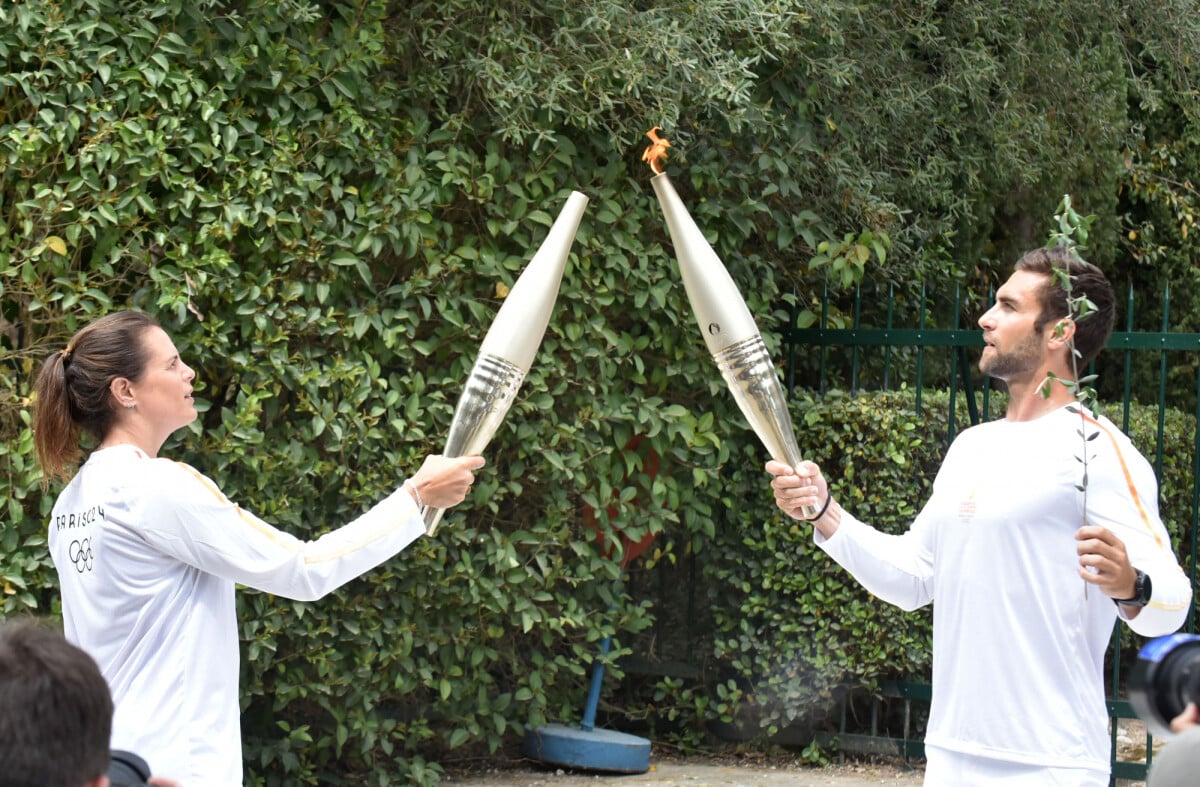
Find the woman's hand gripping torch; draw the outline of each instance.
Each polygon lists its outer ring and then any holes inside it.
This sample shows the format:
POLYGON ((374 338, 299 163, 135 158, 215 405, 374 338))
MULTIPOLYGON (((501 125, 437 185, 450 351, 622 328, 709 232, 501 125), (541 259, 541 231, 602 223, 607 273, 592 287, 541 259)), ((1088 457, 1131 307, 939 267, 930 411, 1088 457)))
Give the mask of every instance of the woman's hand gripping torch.
MULTIPOLYGON (((732 278, 689 214, 659 162, 665 158, 670 143, 657 135, 657 126, 646 133, 652 142, 643 155, 655 173, 651 182, 664 213, 689 301, 706 344, 742 412, 773 459, 795 468, 802 462, 781 384, 752 315, 732 278)), ((819 512, 815 506, 805 506, 801 512, 810 519, 819 512)))
MULTIPOLYGON (((508 294, 485 337, 456 407, 443 454, 452 457, 482 453, 506 415, 531 365, 547 326, 556 299, 568 256, 588 200, 583 193, 573 191, 545 239, 508 294)), ((428 536, 435 533, 445 510, 426 507, 423 513, 428 536)))

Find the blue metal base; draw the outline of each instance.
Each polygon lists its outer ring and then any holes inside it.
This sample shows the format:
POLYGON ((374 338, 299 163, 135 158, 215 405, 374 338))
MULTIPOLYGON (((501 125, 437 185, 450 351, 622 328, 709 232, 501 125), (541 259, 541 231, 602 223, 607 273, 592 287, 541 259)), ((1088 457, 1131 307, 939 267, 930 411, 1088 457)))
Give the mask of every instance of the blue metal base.
POLYGON ((550 724, 529 732, 524 738, 522 752, 529 758, 573 769, 633 774, 648 772, 651 745, 649 740, 621 732, 599 729, 586 730, 555 724, 550 724))

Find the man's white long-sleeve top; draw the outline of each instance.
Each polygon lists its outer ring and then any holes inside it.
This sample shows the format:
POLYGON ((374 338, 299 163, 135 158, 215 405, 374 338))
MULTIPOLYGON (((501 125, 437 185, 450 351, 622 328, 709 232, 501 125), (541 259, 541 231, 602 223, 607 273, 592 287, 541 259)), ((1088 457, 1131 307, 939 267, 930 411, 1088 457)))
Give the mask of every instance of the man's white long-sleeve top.
POLYGON ((998 421, 967 428, 952 444, 936 478, 930 500, 904 535, 884 535, 844 512, 838 530, 827 540, 817 533, 817 543, 877 597, 909 610, 933 602, 933 698, 925 743, 964 754, 1035 765, 1108 770, 1110 753, 1102 669, 1118 608, 1111 599, 1079 577, 1075 533, 1085 520, 1081 458, 1087 450, 1086 523, 1105 526, 1124 542, 1132 564, 1152 577, 1151 603, 1127 624, 1146 637, 1172 633, 1186 620, 1192 589, 1174 554, 1158 512, 1156 479, 1149 464, 1110 421, 1062 408, 1029 422, 998 421), (1082 443, 1079 429, 1097 438, 1082 443))

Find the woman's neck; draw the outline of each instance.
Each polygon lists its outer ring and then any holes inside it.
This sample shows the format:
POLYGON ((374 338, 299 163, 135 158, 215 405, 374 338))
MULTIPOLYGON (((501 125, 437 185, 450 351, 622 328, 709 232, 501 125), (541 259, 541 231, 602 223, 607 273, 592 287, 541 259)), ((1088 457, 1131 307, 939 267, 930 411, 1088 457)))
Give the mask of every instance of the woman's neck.
POLYGON ((99 445, 98 449, 110 448, 120 445, 130 445, 137 448, 152 458, 157 457, 158 450, 161 446, 161 442, 154 443, 143 436, 136 434, 134 430, 123 428, 118 426, 109 431, 99 445))

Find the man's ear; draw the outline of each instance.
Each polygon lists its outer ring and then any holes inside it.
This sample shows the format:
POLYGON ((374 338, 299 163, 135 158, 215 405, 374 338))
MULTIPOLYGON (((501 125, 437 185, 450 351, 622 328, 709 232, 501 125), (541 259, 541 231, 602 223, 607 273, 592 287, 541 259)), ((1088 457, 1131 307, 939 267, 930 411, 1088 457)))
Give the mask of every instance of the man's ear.
POLYGON ((1073 340, 1076 329, 1076 325, 1073 319, 1067 318, 1062 318, 1053 325, 1049 340, 1051 343, 1051 347, 1056 348, 1069 345, 1073 340))
POLYGON ((110 787, 110 781, 107 775, 101 775, 85 783, 84 787, 110 787))

